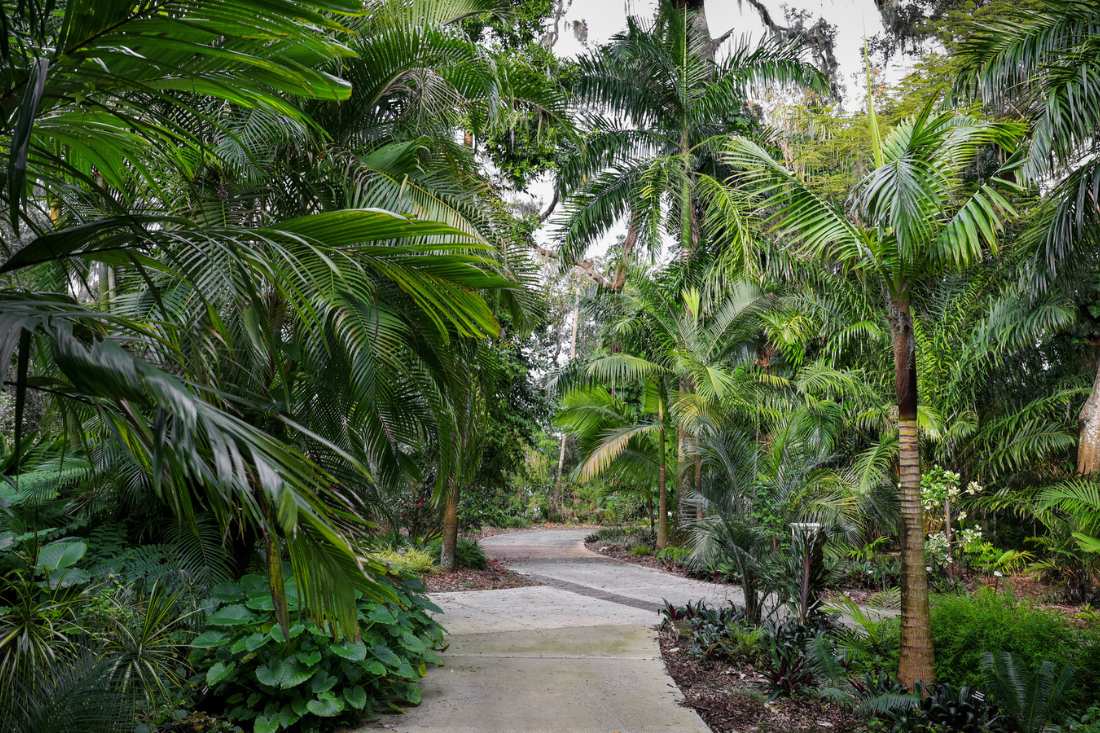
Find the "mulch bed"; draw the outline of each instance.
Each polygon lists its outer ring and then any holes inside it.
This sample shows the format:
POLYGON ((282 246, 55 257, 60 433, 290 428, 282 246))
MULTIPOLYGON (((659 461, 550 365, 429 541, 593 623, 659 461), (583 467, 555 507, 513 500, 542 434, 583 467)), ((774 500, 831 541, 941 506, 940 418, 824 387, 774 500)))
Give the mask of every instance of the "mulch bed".
POLYGON ((477 590, 495 590, 538 585, 531 580, 509 570, 498 560, 488 560, 488 567, 484 570, 460 569, 450 572, 438 572, 429 574, 423 578, 427 590, 432 593, 477 590))
POLYGON ((680 638, 675 629, 665 628, 659 634, 660 647, 667 671, 677 684, 684 698, 684 705, 695 710, 715 733, 804 733, 824 731, 843 731, 847 733, 857 733, 868 730, 863 721, 838 705, 811 697, 779 698, 769 702, 767 681, 753 667, 695 658, 689 653, 690 641, 680 638))

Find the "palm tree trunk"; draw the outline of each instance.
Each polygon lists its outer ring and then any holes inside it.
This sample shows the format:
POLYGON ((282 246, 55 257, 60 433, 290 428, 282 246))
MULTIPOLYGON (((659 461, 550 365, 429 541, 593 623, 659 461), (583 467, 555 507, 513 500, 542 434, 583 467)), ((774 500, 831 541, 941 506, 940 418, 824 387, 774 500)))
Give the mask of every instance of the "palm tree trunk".
POLYGON ((632 217, 628 226, 628 230, 622 246, 621 259, 610 287, 616 292, 621 291, 625 283, 628 268, 639 234, 637 223, 633 217, 632 217))
POLYGON ((899 434, 899 484, 901 519, 901 554, 902 566, 901 609, 901 648, 898 676, 901 683, 911 690, 917 682, 930 683, 934 681, 933 660, 927 577, 924 556, 924 533, 920 492, 920 459, 917 424, 917 379, 915 346, 908 297, 895 297, 890 304, 890 321, 892 333, 899 434))
POLYGON ((658 465, 658 517, 656 533, 656 549, 664 548, 668 541, 668 514, 666 468, 665 454, 666 450, 666 435, 664 403, 662 398, 658 403, 658 449, 657 453, 658 465))
POLYGON ((683 522, 688 515, 688 500, 690 485, 690 477, 687 470, 686 453, 686 433, 682 426, 678 425, 676 433, 677 450, 676 455, 676 489, 677 493, 676 512, 676 518, 678 522, 683 522))
POLYGON ((568 437, 567 433, 563 431, 561 437, 556 476, 551 496, 550 507, 552 513, 560 516, 563 508, 562 491, 562 480, 568 437))
POLYGON ((1079 414, 1079 438, 1076 470, 1079 475, 1089 475, 1100 470, 1100 358, 1097 358, 1097 372, 1094 378, 1090 395, 1082 407, 1079 414))
MULTIPOLYGON (((701 485, 702 475, 702 462, 701 455, 697 452, 695 456, 695 476, 694 487, 697 499, 696 512, 696 519, 701 521, 704 517, 704 507, 702 497, 701 485)), ((698 445, 696 441, 696 450, 698 450, 698 445)))
POLYGON ((447 488, 443 520, 443 533, 441 547, 440 566, 443 571, 453 571, 456 566, 456 552, 458 532, 458 517, 459 487, 457 481, 452 478, 447 488))
MULTIPOLYGON (((564 430, 562 434, 556 476, 550 503, 551 511, 555 513, 560 517, 563 512, 563 495, 562 482, 568 435, 564 430)), ((570 353, 569 357, 571 361, 576 358, 579 315, 579 306, 580 294, 578 290, 575 300, 573 311, 573 320, 571 328, 570 353)))

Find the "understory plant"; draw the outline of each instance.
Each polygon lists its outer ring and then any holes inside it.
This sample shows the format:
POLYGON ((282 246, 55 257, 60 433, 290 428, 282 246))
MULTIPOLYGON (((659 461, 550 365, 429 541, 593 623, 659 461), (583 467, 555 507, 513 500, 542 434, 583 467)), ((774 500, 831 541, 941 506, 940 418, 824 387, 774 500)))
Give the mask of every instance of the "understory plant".
MULTIPOLYGON (((477 570, 484 570, 488 564, 487 558, 479 543, 475 540, 461 537, 457 539, 455 555, 456 567, 477 570)), ((428 544, 426 550, 433 559, 439 559, 441 548, 441 540, 437 539, 428 544)))
MULTIPOLYGON (((937 677, 953 690, 983 691, 1020 730, 1043 730, 1034 720, 1041 719, 1043 726, 1082 712, 1096 703, 1097 673, 1094 662, 1100 645, 1100 635, 1094 627, 1079 627, 1056 612, 1034 607, 1005 593, 983 589, 971 595, 937 596, 932 607, 932 628, 937 657, 937 677)), ((852 670, 890 669, 895 664, 898 651, 897 619, 875 620, 856 614, 862 630, 843 632, 840 638, 845 664, 852 670)))
MULTIPOLYGON (((331 630, 299 617, 285 630, 279 625, 266 578, 248 574, 236 582, 223 584, 215 588, 205 630, 194 639, 190 661, 197 673, 195 684, 205 694, 204 703, 239 724, 249 724, 255 733, 273 733, 278 730, 313 731, 329 730, 342 723, 420 703, 419 679, 437 662, 444 631, 428 614, 439 610, 422 594, 416 581, 395 579, 391 585, 392 597, 387 601, 357 600, 358 638, 334 639, 331 630)), ((294 581, 287 580, 287 597, 291 614, 299 611, 294 581)))

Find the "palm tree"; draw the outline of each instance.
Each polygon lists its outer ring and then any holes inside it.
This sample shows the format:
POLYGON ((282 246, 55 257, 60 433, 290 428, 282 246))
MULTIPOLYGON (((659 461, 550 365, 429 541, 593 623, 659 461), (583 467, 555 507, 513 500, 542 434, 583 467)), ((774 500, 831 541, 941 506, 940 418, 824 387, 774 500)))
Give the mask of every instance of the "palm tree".
MULTIPOLYGON (((1022 239, 1033 255, 1022 283, 1022 296, 1033 302, 1053 290, 1079 292, 1086 305, 1092 301, 1091 285, 1098 267, 1100 219, 1100 159, 1095 155, 1100 116, 1100 10, 1095 3, 1078 0, 1047 0, 1039 4, 1000 8, 995 15, 982 15, 962 31, 963 39, 956 53, 961 62, 957 84, 960 93, 982 99, 986 103, 1028 119, 1030 134, 1019 176, 1044 188, 1044 197, 1022 239)), ((1080 410, 1077 472, 1085 476, 1100 470, 1100 354, 1092 344, 1092 391, 1080 410)))
POLYGON ((581 57, 573 94, 589 128, 575 152, 562 165, 557 186, 567 203, 561 227, 561 259, 567 264, 575 263, 589 246, 625 216, 628 226, 618 271, 611 282, 612 289, 621 289, 635 248, 640 243, 651 252, 660 251, 662 232, 672 238, 685 257, 698 247, 704 235, 716 233, 727 221, 707 222, 704 213, 722 193, 714 150, 725 134, 754 132, 759 124, 745 106, 749 91, 754 85, 800 85, 823 93, 828 91, 828 79, 802 59, 799 47, 769 38, 753 48, 741 41, 716 58, 718 46, 707 31, 701 8, 663 1, 651 24, 629 17, 626 31, 614 37, 608 45, 581 57))
POLYGON ((658 501, 655 531, 657 547, 665 547, 668 541, 668 504, 667 497, 668 435, 671 427, 668 409, 668 384, 662 375, 655 375, 637 386, 641 396, 633 405, 599 384, 574 387, 563 393, 560 410, 555 418, 556 424, 575 437, 583 458, 576 470, 579 480, 586 481, 596 477, 614 474, 617 479, 630 485, 645 487, 646 494, 650 497, 655 475, 658 501))
POLYGON ((454 340, 495 336, 500 326, 483 292, 517 289, 501 268, 497 247, 461 228, 374 210, 333 206, 321 196, 285 195, 287 175, 271 175, 262 157, 270 129, 282 145, 314 150, 324 135, 301 106, 349 98, 350 84, 325 69, 351 54, 339 39, 356 4, 265 3, 196 1, 130 4, 91 14, 81 2, 63 5, 61 25, 39 22, 51 15, 30 2, 8 20, 19 40, 5 56, 11 179, 5 193, 13 228, 4 237, 0 362, 5 372, 14 360, 17 466, 27 390, 46 390, 72 426, 94 417, 99 440, 111 442, 171 511, 185 521, 205 507, 228 532, 264 547, 280 619, 286 622, 280 557, 288 556, 306 607, 341 633, 355 634, 355 593, 387 594, 351 542, 363 529, 355 509, 365 490, 410 470, 409 447, 422 443, 431 422, 415 417, 446 414, 449 400, 436 376, 451 365, 438 358, 454 340))
POLYGON ((1014 211, 999 190, 1010 185, 996 176, 970 183, 964 176, 976 155, 991 145, 1010 150, 1019 135, 1018 126, 988 124, 946 113, 934 114, 930 106, 881 137, 871 98, 868 107, 875 167, 853 191, 851 214, 828 204, 754 142, 741 137, 733 141, 724 160, 736 170, 730 184, 745 190, 748 204, 757 208, 779 241, 792 241, 799 251, 874 282, 884 293, 892 342, 897 410, 902 559, 902 642, 898 677, 907 686, 933 680, 933 652, 929 628, 928 587, 923 554, 923 530, 920 497, 920 454, 917 419, 917 353, 911 307, 913 294, 926 284, 980 259, 985 251, 995 248, 1003 220, 1014 211))
MULTIPOLYGON (((779 587, 774 556, 793 522, 816 523, 828 532, 853 533, 861 523, 857 490, 852 473, 836 466, 834 452, 846 422, 840 409, 822 409, 825 402, 808 394, 779 394, 782 407, 773 417, 760 403, 740 406, 707 419, 700 431, 703 478, 697 500, 706 502, 709 514, 692 522, 693 561, 706 568, 726 559, 736 567, 745 597, 746 615, 757 624, 762 619, 766 594, 775 591, 787 596, 786 589, 779 587)), ((817 386, 847 392, 845 375, 816 373, 817 386)))
MULTIPOLYGON (((675 292, 682 279, 674 271, 659 279, 634 278, 621 293, 613 295, 615 311, 607 326, 615 341, 610 352, 591 358, 584 367, 588 379, 615 388, 627 386, 643 389, 643 412, 656 418, 605 433, 603 442, 593 447, 581 466, 582 479, 597 475, 615 461, 635 434, 658 433, 657 445, 663 450, 665 430, 673 419, 677 428, 677 460, 681 503, 688 497, 690 480, 686 441, 696 424, 732 390, 734 366, 751 358, 750 340, 755 337, 755 317, 765 301, 752 285, 741 282, 727 285, 725 290, 700 290, 689 288, 675 292)), ((663 460, 659 460, 657 546, 664 547, 668 539, 667 516, 667 491, 663 460)))

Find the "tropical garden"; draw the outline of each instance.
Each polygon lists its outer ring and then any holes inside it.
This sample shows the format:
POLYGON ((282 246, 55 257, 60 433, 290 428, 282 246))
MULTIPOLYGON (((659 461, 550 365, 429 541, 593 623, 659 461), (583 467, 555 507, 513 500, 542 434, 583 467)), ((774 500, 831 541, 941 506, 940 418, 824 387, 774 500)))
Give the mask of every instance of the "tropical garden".
POLYGON ((602 525, 590 542, 630 560, 741 587, 743 607, 668 606, 661 632, 706 674, 719 663, 756 669, 771 698, 826 701, 868 731, 1098 731, 1100 720, 1100 158, 1100 8, 1087 0, 959 0, 882 4, 882 34, 866 40, 859 79, 841 79, 828 24, 788 10, 784 25, 753 0, 763 31, 712 32, 702 0, 662 0, 610 38, 569 56, 555 52, 567 3, 544 0, 0 0, 4 171, 0 244, 0 728, 16 731, 334 730, 421 702, 421 680, 447 643, 427 591, 464 570, 497 574, 475 541, 478 530, 565 521, 602 525), (898 52, 911 57, 910 74, 891 82, 881 69, 898 52))

